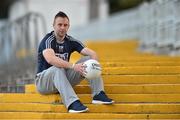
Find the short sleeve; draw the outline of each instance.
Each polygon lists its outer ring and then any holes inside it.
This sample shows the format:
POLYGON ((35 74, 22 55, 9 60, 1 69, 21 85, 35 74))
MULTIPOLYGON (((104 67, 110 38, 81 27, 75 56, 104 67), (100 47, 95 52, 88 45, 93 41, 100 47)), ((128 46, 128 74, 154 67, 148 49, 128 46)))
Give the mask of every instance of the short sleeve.
POLYGON ((70 36, 70 40, 72 44, 73 51, 76 51, 80 53, 81 52, 84 47, 85 49, 85 45, 80 41, 71 37, 70 36))
POLYGON ((52 48, 53 45, 54 35, 50 35, 52 36, 47 37, 45 41, 45 47, 44 45, 45 49, 50 48, 52 48))

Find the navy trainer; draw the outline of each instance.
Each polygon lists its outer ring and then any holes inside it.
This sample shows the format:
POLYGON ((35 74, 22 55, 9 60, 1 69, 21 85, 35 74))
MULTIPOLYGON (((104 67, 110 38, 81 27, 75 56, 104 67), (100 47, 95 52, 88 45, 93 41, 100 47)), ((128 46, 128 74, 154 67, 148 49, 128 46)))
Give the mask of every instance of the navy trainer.
POLYGON ((82 104, 79 100, 77 100, 71 104, 68 108, 68 112, 71 113, 79 113, 88 111, 88 108, 82 104))
POLYGON ((101 92, 93 97, 93 99, 92 103, 95 104, 111 104, 115 102, 111 99, 109 98, 108 97, 105 93, 106 92, 102 91, 101 92))

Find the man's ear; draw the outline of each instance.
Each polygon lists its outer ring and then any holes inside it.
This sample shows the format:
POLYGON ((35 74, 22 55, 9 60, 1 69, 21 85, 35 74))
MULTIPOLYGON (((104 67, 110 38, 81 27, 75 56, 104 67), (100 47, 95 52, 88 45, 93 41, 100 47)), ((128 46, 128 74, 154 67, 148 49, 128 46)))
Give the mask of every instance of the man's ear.
POLYGON ((56 20, 54 20, 52 25, 54 29, 55 21, 56 20))

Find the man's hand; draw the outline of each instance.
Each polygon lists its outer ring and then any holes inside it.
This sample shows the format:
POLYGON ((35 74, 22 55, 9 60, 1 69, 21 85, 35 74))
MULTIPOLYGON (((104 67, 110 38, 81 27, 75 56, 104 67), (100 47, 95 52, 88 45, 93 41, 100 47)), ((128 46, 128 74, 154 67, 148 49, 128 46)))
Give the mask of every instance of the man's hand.
POLYGON ((85 67, 83 63, 77 63, 79 64, 75 64, 73 68, 75 70, 73 71, 79 72, 82 76, 86 76, 85 75, 87 72, 85 70, 86 65, 85 67))

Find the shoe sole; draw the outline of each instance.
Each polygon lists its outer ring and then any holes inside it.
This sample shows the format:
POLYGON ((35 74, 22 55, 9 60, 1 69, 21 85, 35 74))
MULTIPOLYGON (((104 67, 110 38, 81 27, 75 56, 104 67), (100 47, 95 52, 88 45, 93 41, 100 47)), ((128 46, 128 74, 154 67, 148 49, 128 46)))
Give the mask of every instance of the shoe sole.
POLYGON ((95 104, 104 104, 108 105, 109 104, 113 104, 115 102, 113 101, 109 102, 105 102, 96 100, 93 100, 92 103, 95 104))
POLYGON ((87 108, 86 109, 78 111, 76 110, 71 110, 71 109, 67 112, 72 113, 81 113, 86 112, 90 109, 87 108))

